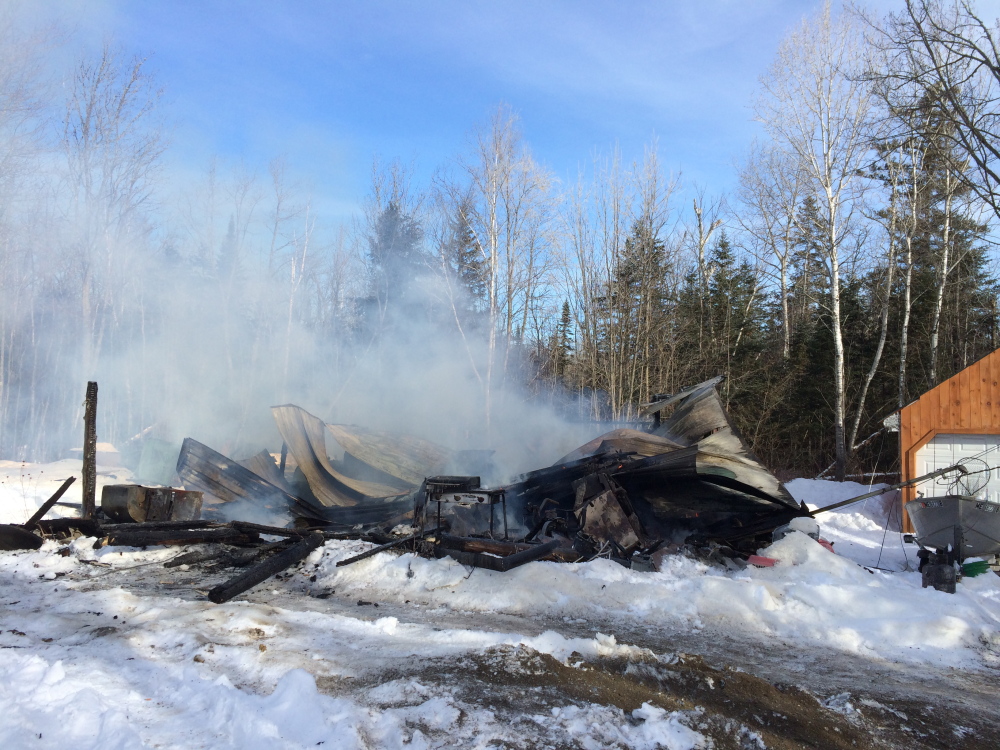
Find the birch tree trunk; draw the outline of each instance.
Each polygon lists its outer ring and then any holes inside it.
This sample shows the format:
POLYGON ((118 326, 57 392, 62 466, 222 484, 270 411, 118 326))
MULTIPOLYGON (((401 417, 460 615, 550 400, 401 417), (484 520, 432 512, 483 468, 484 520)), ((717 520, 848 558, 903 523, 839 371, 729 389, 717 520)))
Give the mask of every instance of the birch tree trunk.
POLYGON ((827 5, 812 20, 806 21, 783 42, 774 65, 762 81, 762 92, 755 105, 756 114, 778 146, 794 157, 811 183, 811 189, 821 207, 824 220, 822 246, 829 293, 828 309, 834 353, 832 380, 833 421, 837 479, 844 479, 849 455, 844 424, 847 404, 841 300, 841 256, 851 232, 854 209, 865 185, 859 175, 869 148, 871 93, 855 73, 861 59, 860 35, 845 15, 835 19, 827 5))

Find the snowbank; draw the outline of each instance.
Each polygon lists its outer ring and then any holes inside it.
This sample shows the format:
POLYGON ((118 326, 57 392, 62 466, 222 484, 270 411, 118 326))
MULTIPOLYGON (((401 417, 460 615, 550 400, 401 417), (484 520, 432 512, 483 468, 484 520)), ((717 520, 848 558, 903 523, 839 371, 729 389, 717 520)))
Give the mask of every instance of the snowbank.
MULTIPOLYGON (((429 691, 413 679, 370 685, 364 680, 411 658, 455 658, 503 647, 532 649, 565 662, 574 651, 586 657, 658 658, 611 635, 573 638, 551 631, 535 636, 490 630, 435 627, 390 617, 373 619, 234 601, 222 606, 170 597, 160 585, 164 572, 148 573, 149 588, 137 593, 101 583, 114 570, 157 571, 177 550, 92 549, 93 540, 79 539, 64 548, 49 541, 38 551, 0 554, 0 747, 132 748, 152 745, 256 748, 329 747, 439 747, 442 736, 461 747, 496 747, 515 731, 489 709, 456 692, 429 691)), ((594 630, 617 624, 652 629, 662 626, 780 641, 790 648, 820 645, 873 658, 956 667, 995 664, 1000 653, 1000 577, 989 575, 963 580, 954 596, 921 587, 912 554, 886 523, 892 503, 873 501, 820 516, 822 537, 835 542, 836 556, 799 531, 759 551, 780 561, 773 567, 730 572, 681 556, 667 557, 658 573, 634 572, 603 559, 585 564, 533 563, 503 574, 469 569, 452 560, 383 553, 341 569, 335 563, 371 546, 361 542, 331 541, 308 558, 295 580, 312 594, 450 611, 498 613, 597 623, 594 630)), ((647 705, 629 715, 614 707, 581 703, 523 718, 541 733, 586 747, 692 748, 702 740, 682 716, 647 705)), ((60 462, 44 467, 0 465, 0 521, 25 519, 59 484, 71 466, 60 462)), ((788 489, 815 507, 866 492, 866 486, 796 480, 788 489)), ((102 481, 126 481, 121 474, 103 473, 102 481)))

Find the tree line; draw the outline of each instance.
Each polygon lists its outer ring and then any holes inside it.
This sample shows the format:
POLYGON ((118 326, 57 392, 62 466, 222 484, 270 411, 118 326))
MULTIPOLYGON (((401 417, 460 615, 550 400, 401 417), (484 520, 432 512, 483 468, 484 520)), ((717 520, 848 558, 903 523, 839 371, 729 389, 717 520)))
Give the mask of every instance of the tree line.
POLYGON ((350 226, 319 226, 309 198, 279 158, 265 168, 213 165, 177 199, 167 199, 159 92, 143 61, 110 45, 76 65, 63 99, 49 95, 37 59, 52 41, 6 24, 0 85, 0 243, 0 457, 49 458, 70 447, 82 381, 99 376, 114 392, 101 415, 111 442, 125 443, 165 420, 180 401, 212 413, 227 441, 251 445, 262 407, 322 387, 331 405, 358 374, 360 360, 398 369, 400 353, 442 339, 454 366, 479 392, 477 419, 489 425, 511 397, 547 405, 569 420, 631 423, 650 398, 722 373, 721 395, 747 441, 766 464, 785 473, 838 476, 896 470, 896 442, 882 421, 909 401, 1000 345, 991 225, 1000 213, 997 24, 980 19, 972 3, 910 0, 885 18, 827 6, 788 33, 750 105, 762 133, 737 164, 738 187, 727 196, 685 183, 663 167, 656 142, 631 161, 616 148, 595 157, 575 180, 559 180, 531 153, 513 109, 503 104, 471 132, 459 155, 421 186, 400 161, 373 163, 369 192, 350 226))

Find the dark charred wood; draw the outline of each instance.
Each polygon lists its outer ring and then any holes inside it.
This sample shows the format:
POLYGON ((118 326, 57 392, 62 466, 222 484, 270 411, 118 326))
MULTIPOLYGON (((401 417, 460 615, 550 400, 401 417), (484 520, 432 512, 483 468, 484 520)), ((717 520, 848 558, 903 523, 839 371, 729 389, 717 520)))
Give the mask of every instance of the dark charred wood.
POLYGON ((504 557, 498 557, 488 554, 460 550, 439 545, 435 546, 435 556, 440 557, 449 556, 464 565, 492 570, 498 572, 505 572, 530 562, 540 560, 556 550, 562 545, 557 539, 549 542, 526 549, 504 557))
POLYGON ((211 601, 218 604, 224 603, 306 558, 311 552, 323 544, 325 540, 321 533, 313 533, 297 542, 292 546, 231 579, 211 589, 208 596, 211 601))
POLYGON ((229 525, 238 530, 250 533, 257 533, 275 536, 292 537, 296 538, 306 536, 311 533, 310 529, 277 527, 241 521, 233 521, 229 525))
MULTIPOLYGON (((442 534, 437 537, 440 546, 465 552, 480 553, 502 556, 506 556, 530 549, 536 549, 543 545, 520 542, 512 542, 474 537, 460 537, 447 534, 442 534)), ((551 559, 563 562, 574 562, 579 560, 580 556, 576 551, 559 543, 546 555, 551 559)))
POLYGON ((237 567, 245 567, 256 563, 278 550, 290 547, 299 540, 292 538, 288 538, 275 542, 269 543, 254 549, 249 549, 231 553, 229 556, 233 565, 237 567))
POLYGON ((20 526, 2 524, 0 527, 0 550, 10 551, 17 550, 32 550, 40 548, 44 541, 39 537, 31 532, 20 526))
POLYGON ((86 518, 93 518, 96 506, 96 424, 98 384, 92 381, 87 383, 84 420, 84 434, 82 464, 83 484, 81 517, 86 518))
POLYGON ((387 542, 357 555, 337 562, 336 567, 346 566, 373 556, 384 551, 402 546, 426 535, 427 532, 421 532, 387 542))
POLYGON ((226 547, 195 551, 181 555, 163 564, 165 568, 170 568, 201 563, 218 561, 221 567, 235 566, 240 567, 252 564, 268 554, 276 550, 294 543, 296 539, 284 539, 279 541, 244 550, 234 550, 226 547))
POLYGON ((164 563, 164 568, 171 568, 211 561, 230 554, 228 549, 210 549, 190 552, 178 556, 164 563))
POLYGON ((161 545, 165 546, 211 542, 224 542, 236 544, 252 544, 259 540, 255 537, 241 532, 232 528, 225 527, 214 529, 184 530, 140 531, 122 531, 114 532, 98 542, 98 546, 129 546, 138 547, 154 545, 161 545))
POLYGON ((156 521, 137 523, 102 524, 102 529, 106 532, 127 532, 198 529, 221 528, 227 528, 227 525, 215 521, 199 519, 188 521, 156 521))
POLYGON ((69 477, 57 490, 28 520, 23 526, 30 528, 34 527, 55 505, 76 480, 76 477, 69 477))
POLYGON ((71 518, 56 518, 58 519, 41 520, 36 523, 37 531, 46 536, 66 536, 76 532, 88 537, 98 537, 103 536, 101 525, 95 519, 71 518))

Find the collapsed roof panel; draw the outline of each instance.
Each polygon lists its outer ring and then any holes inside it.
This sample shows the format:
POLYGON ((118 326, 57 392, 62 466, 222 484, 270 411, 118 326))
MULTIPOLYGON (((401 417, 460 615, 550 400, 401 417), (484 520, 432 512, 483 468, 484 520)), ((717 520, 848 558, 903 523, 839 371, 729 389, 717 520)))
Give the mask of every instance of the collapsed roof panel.
POLYGON ((205 494, 205 504, 226 503, 249 498, 256 500, 266 505, 274 504, 283 508, 296 500, 291 494, 269 482, 248 468, 191 438, 185 438, 177 462, 177 474, 185 488, 200 490, 205 494))
POLYGON ((776 477, 754 456, 731 421, 716 389, 720 378, 715 378, 687 391, 670 417, 654 430, 654 434, 690 445, 697 445, 699 450, 698 473, 704 475, 715 473, 733 478, 758 490, 766 496, 788 507, 795 508, 800 507, 776 477))
POLYGON ((279 488, 291 496, 295 496, 295 491, 286 480, 271 454, 267 450, 262 451, 248 459, 240 461, 238 463, 273 485, 279 488))
POLYGON ((352 506, 368 499, 389 497, 405 494, 405 490, 396 487, 355 479, 337 470, 332 464, 327 454, 325 439, 325 422, 295 405, 272 406, 272 412, 281 435, 317 500, 324 506, 352 506))
POLYGON ((355 458, 384 473, 397 478, 412 487, 419 486, 425 477, 441 474, 454 457, 454 452, 426 440, 409 435, 391 434, 348 425, 327 424, 326 428, 345 451, 355 458))
POLYGON ((595 438, 558 460, 554 464, 563 464, 593 455, 616 452, 633 453, 642 456, 656 456, 685 446, 669 438, 629 428, 619 428, 595 438))
POLYGON ((408 515, 412 515, 413 497, 407 496, 400 498, 372 499, 355 506, 325 506, 300 493, 293 493, 292 489, 282 477, 269 454, 259 454, 245 462, 259 469, 263 475, 188 437, 183 444, 177 466, 178 475, 185 487, 205 492, 206 510, 211 511, 213 503, 217 505, 246 501, 277 510, 291 510, 293 514, 309 523, 321 525, 362 526, 382 525, 405 520, 408 515))

